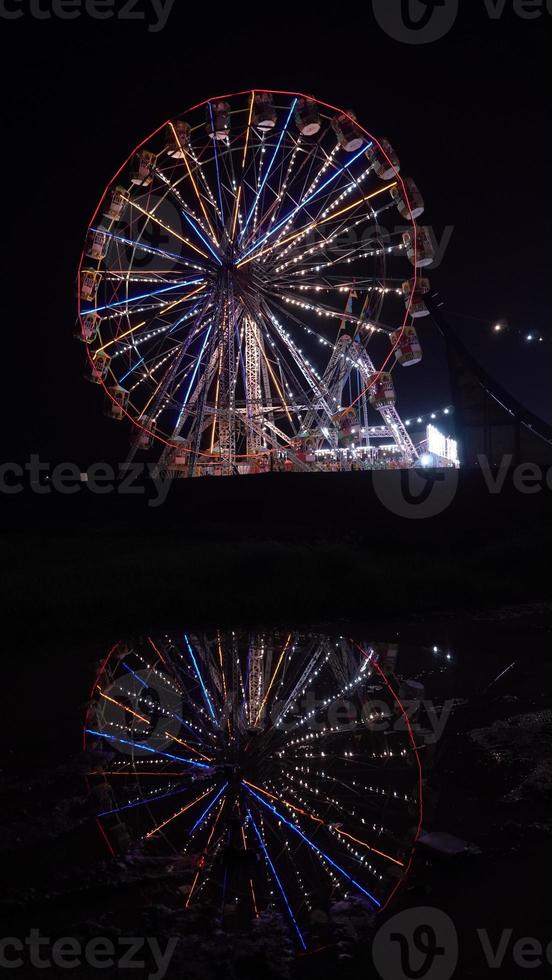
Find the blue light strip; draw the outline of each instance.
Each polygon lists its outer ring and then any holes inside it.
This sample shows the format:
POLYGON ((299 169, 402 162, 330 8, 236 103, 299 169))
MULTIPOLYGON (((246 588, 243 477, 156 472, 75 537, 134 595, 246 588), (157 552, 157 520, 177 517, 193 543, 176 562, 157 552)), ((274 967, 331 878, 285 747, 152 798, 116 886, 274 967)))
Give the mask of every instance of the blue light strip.
POLYGON ((172 326, 168 332, 168 336, 184 322, 189 319, 191 319, 200 306, 203 301, 203 297, 198 303, 172 326))
POLYGON ((372 141, 364 146, 358 153, 354 155, 350 161, 338 170, 333 173, 318 189, 314 191, 287 216, 283 219, 261 239, 255 242, 251 248, 241 256, 240 261, 242 261, 253 252, 273 235, 299 212, 303 208, 315 198, 330 184, 346 170, 364 153, 373 145, 372 141))
POLYGON ((269 855, 261 834, 249 809, 248 810, 248 817, 255 831, 260 845, 273 876, 278 886, 299 939, 303 949, 306 950, 306 944, 298 925, 292 910, 288 899, 280 879, 277 873, 273 863, 269 855))
POLYGON ((166 793, 160 795, 138 800, 115 809, 98 813, 96 817, 104 817, 137 807, 175 796, 189 791, 189 787, 185 787, 184 789, 166 793))
POLYGON ((297 98, 295 98, 292 103, 288 116, 279 138, 278 142, 271 160, 256 196, 255 200, 244 224, 240 236, 240 241, 243 237, 259 199, 278 153, 282 141, 286 131, 293 112, 297 103, 297 98))
POLYGON ((184 638, 188 648, 194 667, 197 676, 203 691, 204 697, 208 708, 213 720, 217 720, 209 694, 205 685, 190 643, 187 635, 184 633, 184 638))
POLYGON ((215 797, 208 806, 203 813, 198 819, 194 825, 189 832, 189 836, 191 836, 199 825, 208 814, 227 787, 228 783, 226 781, 215 797))
POLYGON ((115 736, 93 730, 86 729, 87 734, 102 738, 139 749, 152 754, 157 755, 191 765, 195 767, 210 770, 211 768, 209 765, 158 750, 146 745, 128 740, 115 736))
MULTIPOLYGON (((108 236, 112 239, 132 247, 137 248, 143 251, 155 253, 164 257, 174 259, 188 265, 193 264, 188 262, 180 255, 160 249, 158 249, 153 246, 141 244, 141 243, 110 232, 102 228, 93 228, 89 229, 95 233, 100 233, 108 236)), ((201 265, 203 263, 195 263, 201 265)))
POLYGON ((109 310, 120 306, 163 294, 175 289, 185 286, 205 282, 204 278, 199 278, 193 280, 185 281, 174 284, 168 287, 135 297, 129 297, 123 300, 104 306, 82 311, 81 315, 86 315, 100 312, 104 310, 109 310))
POLYGON ((314 844, 294 823, 290 821, 282 814, 277 811, 275 807, 265 801, 255 792, 244 783, 243 784, 249 793, 255 797, 264 807, 268 809, 280 820, 292 829, 310 848, 323 857, 326 861, 355 886, 360 891, 369 898, 374 905, 380 909, 381 903, 376 899, 361 885, 354 879, 340 866, 335 862, 323 851, 314 844))
POLYGON ((140 365, 144 363, 146 357, 142 357, 119 381, 119 384, 122 384, 140 365))
MULTIPOLYGON (((201 304, 199 302, 195 307, 181 318, 168 330, 167 335, 168 336, 184 322, 192 317, 201 304)), ((122 384, 139 366, 145 362, 145 357, 143 357, 120 379, 119 383, 122 384)), ((136 346, 133 340, 132 345, 135 350, 136 346)))
POLYGON ((219 265, 222 265, 222 261, 212 247, 209 242, 204 236, 188 214, 182 210, 182 215, 188 222, 197 235, 198 235, 209 250, 219 265))
POLYGON ((206 334, 205 339, 194 369, 182 406, 177 423, 177 427, 179 426, 195 379, 199 370, 204 351, 208 341, 213 325, 211 324, 206 334))
MULTIPOLYGON (((193 726, 188 722, 175 713, 174 716, 183 726, 188 728, 197 738, 197 734, 193 726)), ((199 744, 203 745, 206 743, 202 743, 198 738, 199 744)))
POLYGON ((129 666, 126 662, 122 662, 123 668, 133 675, 138 682, 144 687, 147 688, 148 684, 129 666))

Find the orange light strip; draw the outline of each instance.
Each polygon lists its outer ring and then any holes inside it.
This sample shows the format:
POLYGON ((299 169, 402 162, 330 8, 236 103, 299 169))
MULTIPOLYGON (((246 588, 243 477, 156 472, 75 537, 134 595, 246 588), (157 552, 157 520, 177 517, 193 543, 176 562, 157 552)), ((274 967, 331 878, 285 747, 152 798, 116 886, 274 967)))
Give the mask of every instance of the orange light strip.
POLYGON ((241 183, 236 196, 234 213, 232 225, 231 237, 231 241, 235 240, 234 239, 235 232, 238 215, 240 198, 241 198, 242 185, 241 183))
POLYGON ((180 235, 150 212, 143 208, 130 198, 125 198, 126 201, 133 207, 152 221, 157 224, 172 235, 178 240, 187 245, 208 261, 210 259, 209 255, 196 246, 188 239, 180 235))
MULTIPOLYGON (((218 812, 206 845, 205 850, 207 850, 210 844, 214 834, 219 819, 222 812, 224 799, 220 803, 218 812)), ((194 891, 201 872, 198 870, 195 877, 189 894, 186 902, 184 907, 188 908, 194 891)))
POLYGON ((276 247, 280 247, 300 236, 306 234, 317 226, 318 223, 315 222, 301 229, 284 239, 275 242, 267 248, 248 257, 237 264, 237 268, 239 268, 243 265, 248 263, 253 260, 261 257, 269 253, 276 247))
POLYGON ((212 762, 214 761, 212 757, 208 757, 195 748, 184 741, 173 735, 168 732, 164 732, 165 736, 181 745, 204 760, 208 762, 212 762))
MULTIPOLYGON (((246 131, 246 137, 244 145, 244 149, 242 159, 242 180, 243 177, 249 142, 251 126, 251 122, 254 102, 254 90, 251 94, 248 119, 246 131)), ((235 205, 230 239, 233 243, 236 227, 243 184, 241 182, 235 200, 235 205)))
POLYGON ((178 817, 186 812, 207 796, 214 792, 215 787, 213 787, 208 790, 182 808, 176 813, 171 816, 145 835, 145 839, 148 839, 161 830, 178 817))
POLYGON ((392 857, 384 852, 378 850, 365 842, 358 839, 347 833, 336 828, 334 828, 337 834, 343 836, 364 847, 371 852, 380 856, 401 867, 404 867, 404 863, 392 857))
MULTIPOLYGON (((290 423, 293 424, 285 399, 283 392, 274 373, 269 360, 262 345, 258 343, 258 336, 257 341, 260 350, 264 358, 267 367, 277 390, 282 403, 282 405, 290 423)), ((256 334, 256 326, 253 324, 255 331, 256 334)), ((290 444, 291 446, 291 439, 290 444)))
POLYGON ((160 381, 148 402, 138 417, 139 422, 145 415, 149 407, 154 399, 157 395, 165 380, 172 366, 170 364, 167 371, 160 381))
POLYGON ((224 698, 226 700, 227 695, 223 656, 220 634, 217 630, 217 640, 219 659, 221 670, 221 674, 223 690, 224 698))
MULTIPOLYGON (((180 304, 192 298, 207 287, 206 283, 199 287, 178 300, 173 302, 168 306, 162 309, 164 316, 180 304)), ((97 350, 94 354, 94 358, 96 358, 98 354, 104 351, 113 344, 117 343, 142 327, 146 325, 147 321, 143 321, 135 327, 123 334, 118 336, 97 350)), ((122 314, 125 315, 133 315, 131 314, 122 314)))
POLYGON ((267 248, 248 257, 237 265, 238 268, 254 259, 259 258, 269 253, 276 247, 281 247, 298 237, 304 235, 313 230, 321 225, 333 220, 350 210, 367 201, 371 200, 377 196, 397 186, 396 182, 379 189, 371 194, 361 198, 339 211, 323 219, 313 222, 284 239, 279 239, 267 248))
POLYGON ((266 796, 278 802, 285 804, 295 811, 303 815, 316 822, 326 826, 325 822, 320 818, 316 817, 284 799, 275 795, 260 787, 244 779, 244 783, 252 788, 257 790, 266 796))
MULTIPOLYGON (((138 417, 139 422, 146 414, 147 410, 158 393, 169 371, 167 371, 157 386, 148 402, 138 417)), ((203 285, 194 292, 176 302, 170 309, 182 302, 191 298, 207 286, 203 285)), ((169 370, 171 369, 171 365, 169 365, 169 370)))
MULTIPOLYGON (((166 731, 165 736, 181 745, 207 762, 215 761, 210 757, 206 756, 194 747, 190 745, 186 742, 166 731)), ((148 641, 158 657, 165 666, 167 666, 166 661, 151 637, 148 637, 148 641)))
POLYGON ((203 201, 188 162, 187 154, 185 149, 182 145, 177 134, 173 124, 170 122, 171 128, 183 155, 187 170, 201 208, 210 230, 214 242, 218 248, 219 244, 212 227, 206 210, 204 206, 203 201))
POLYGON ((118 336, 100 348, 96 351, 94 356, 97 356, 97 354, 104 351, 109 347, 114 344, 120 341, 145 325, 147 321, 143 321, 137 325, 124 333, 118 336))
MULTIPOLYGON (((250 878, 249 881, 252 899, 252 902, 255 915, 257 918, 259 915, 254 888, 252 878, 250 878)), ((243 825, 242 825, 241 829, 244 851, 247 851, 247 845, 245 833, 243 825)))
POLYGON ((190 293, 187 294, 179 300, 174 302, 165 309, 163 311, 163 315, 165 315, 181 303, 192 298, 202 291, 207 288, 207 283, 204 283, 190 293))
MULTIPOLYGON (((105 271, 99 270, 99 274, 107 276, 112 275, 120 275, 122 279, 126 281, 131 276, 130 281, 147 282, 152 275, 157 275, 164 276, 168 275, 168 269, 149 269, 142 274, 137 270, 111 267, 105 271), (140 279, 140 274, 143 275, 143 279, 140 279)), ((197 268, 191 263, 183 260, 183 264, 189 266, 193 269, 197 268)))
POLYGON ((242 172, 245 165, 249 141, 253 108, 254 102, 255 93, 252 89, 251 95, 248 120, 246 133, 246 137, 242 161, 242 172))
POLYGON ((281 664, 286 652, 292 637, 292 634, 289 635, 277 663, 265 695, 257 713, 254 724, 256 725, 261 715, 275 680, 281 664))
POLYGON ((101 697, 111 703, 121 708, 124 712, 128 712, 128 713, 148 726, 150 725, 150 720, 140 715, 134 711, 130 708, 111 697, 102 692, 100 688, 98 688, 101 697))
MULTIPOLYGON (((167 371, 157 386, 155 390, 144 408, 140 414, 137 420, 141 420, 145 415, 149 407, 159 391, 166 377, 168 372, 167 371)), ((170 371, 170 365, 169 368, 170 371)))
POLYGON ((361 198, 339 211, 332 214, 319 222, 319 224, 323 224, 336 218, 356 207, 360 204, 369 201, 383 193, 397 186, 397 182, 396 181, 368 195, 361 198))
MULTIPOLYGON (((315 816, 286 800, 276 796, 244 779, 245 784, 255 789, 274 800, 288 806, 293 810, 326 827, 332 827, 323 820, 315 816)), ((348 838, 359 845, 401 867, 405 867, 403 863, 385 853, 374 848, 365 842, 358 839, 349 834, 334 827, 336 833, 348 838)))
MULTIPOLYGON (((140 778, 147 777, 160 779, 163 778, 171 778, 179 776, 189 776, 189 772, 174 772, 165 770, 157 772, 145 772, 139 769, 138 774, 140 778)), ((111 771, 100 769, 102 770, 91 771, 88 775, 102 775, 117 776, 134 777, 137 775, 137 771, 133 769, 129 770, 123 770, 111 771)))
POLYGON ((164 658, 158 648, 154 642, 151 637, 148 637, 148 641, 154 651, 163 664, 167 667, 168 666, 164 658))

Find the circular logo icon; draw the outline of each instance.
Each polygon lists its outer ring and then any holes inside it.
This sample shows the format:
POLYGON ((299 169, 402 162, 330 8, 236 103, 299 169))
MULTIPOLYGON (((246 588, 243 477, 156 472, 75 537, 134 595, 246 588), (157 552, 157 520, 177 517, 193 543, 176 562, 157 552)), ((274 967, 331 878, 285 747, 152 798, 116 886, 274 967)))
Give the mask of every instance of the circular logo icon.
MULTIPOLYGON (((118 274, 135 272, 144 275, 150 270, 164 273, 168 273, 181 269, 183 247, 175 240, 175 236, 182 238, 186 233, 183 214, 167 191, 164 195, 151 193, 133 198, 133 203, 128 205, 115 231, 109 233, 110 246, 105 260, 107 269, 116 269, 118 274)), ((100 221, 100 231, 103 226, 100 221)))
POLYGON ((372 957, 375 968, 382 980, 450 980, 454 973, 458 962, 458 937, 454 923, 448 915, 439 909, 428 907, 420 907, 400 912, 382 925, 375 937, 372 946, 372 957))
MULTIPOLYGON (((182 703, 181 698, 169 678, 159 671, 145 671, 130 672, 122 678, 113 681, 102 693, 94 722, 99 732, 117 736, 116 746, 118 753, 138 758, 150 758, 153 752, 175 751, 175 737, 179 734, 181 725, 180 718, 182 703)), ((176 746, 177 755, 182 751, 176 746)))
POLYGON ((373 471, 372 483, 375 494, 386 509, 400 517, 413 520, 426 519, 436 517, 447 509, 455 497, 459 480, 459 470, 450 468, 439 472, 419 470, 373 471))
POLYGON ((434 43, 444 37, 454 25, 458 14, 459 0, 373 0, 373 13, 380 27, 391 37, 400 42, 413 45, 434 43))

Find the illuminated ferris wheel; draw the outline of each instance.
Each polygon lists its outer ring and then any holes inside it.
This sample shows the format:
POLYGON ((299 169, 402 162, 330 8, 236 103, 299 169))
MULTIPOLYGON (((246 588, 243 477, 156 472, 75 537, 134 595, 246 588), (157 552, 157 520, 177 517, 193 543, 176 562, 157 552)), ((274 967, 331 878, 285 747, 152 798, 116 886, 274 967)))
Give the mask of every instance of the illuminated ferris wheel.
POLYGON ((105 390, 109 415, 134 422, 131 456, 158 448, 160 470, 181 475, 252 473, 269 469, 324 470, 347 455, 371 465, 385 446, 397 465, 415 466, 419 455, 396 409, 395 367, 416 365, 423 354, 413 322, 428 313, 424 300, 430 284, 419 272, 434 260, 430 231, 415 225, 425 206, 413 179, 401 177, 399 159, 388 141, 369 135, 354 115, 295 92, 250 91, 209 100, 168 122, 140 145, 110 183, 92 220, 79 270, 79 335, 87 346, 90 379, 105 390))
POLYGON ((166 861, 187 909, 217 910, 224 927, 248 928, 258 917, 275 910, 286 918, 299 952, 316 942, 316 921, 333 903, 353 899, 371 916, 384 909, 408 873, 421 821, 421 768, 411 726, 388 678, 394 677, 396 648, 363 648, 345 639, 309 633, 213 632, 157 637, 116 644, 97 673, 85 722, 89 793, 100 828, 113 854, 126 854, 131 864, 166 861))

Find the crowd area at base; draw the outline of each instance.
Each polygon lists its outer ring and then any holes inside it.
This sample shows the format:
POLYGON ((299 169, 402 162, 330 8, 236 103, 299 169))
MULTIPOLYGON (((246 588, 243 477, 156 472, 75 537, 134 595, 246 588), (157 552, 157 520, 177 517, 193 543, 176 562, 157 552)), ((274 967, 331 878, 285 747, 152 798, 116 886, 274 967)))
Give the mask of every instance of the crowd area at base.
MULTIPOLYGON (((232 469, 233 475, 256 475, 269 473, 316 472, 334 473, 408 469, 413 468, 411 463, 399 457, 377 456, 372 455, 322 454, 306 458, 304 454, 299 454, 293 459, 284 454, 269 455, 253 460, 242 460, 235 463, 232 469)), ((195 476, 220 476, 229 475, 226 468, 218 464, 198 464, 195 469, 195 476)), ((182 476, 187 475, 188 471, 182 468, 182 476)))

